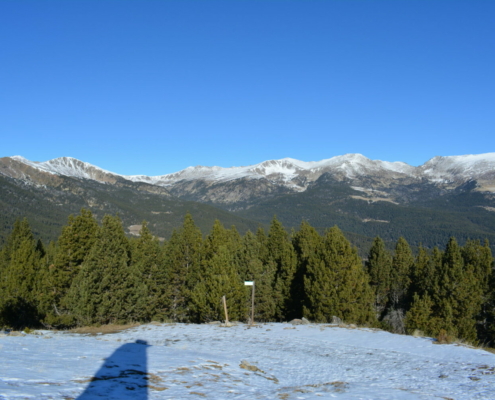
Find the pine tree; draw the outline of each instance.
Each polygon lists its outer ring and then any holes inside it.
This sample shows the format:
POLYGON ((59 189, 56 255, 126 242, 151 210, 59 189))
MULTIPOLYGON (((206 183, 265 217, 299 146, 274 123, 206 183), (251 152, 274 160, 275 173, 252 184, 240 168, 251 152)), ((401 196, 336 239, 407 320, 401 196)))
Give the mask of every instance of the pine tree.
POLYGON ((435 258, 441 258, 441 255, 433 255, 439 252, 436 247, 432 256, 424 247, 420 246, 418 250, 418 254, 413 265, 411 276, 411 280, 410 293, 416 293, 420 296, 427 294, 431 297, 434 291, 435 283, 438 279, 438 268, 435 262, 435 258))
POLYGON ((405 327, 407 332, 411 334, 416 330, 420 330, 425 334, 430 335, 436 331, 436 326, 432 308, 433 303, 428 293, 421 296, 415 293, 413 297, 413 301, 410 309, 407 313, 405 319, 405 327))
POLYGON ((414 259, 409 245, 403 237, 400 237, 396 244, 395 251, 392 262, 391 279, 391 290, 390 297, 393 309, 403 309, 407 308, 407 296, 411 279, 411 274, 414 263, 414 259))
POLYGON ((237 230, 235 226, 231 226, 231 227, 227 232, 227 246, 229 250, 232 254, 236 267, 239 272, 240 276, 244 276, 245 271, 241 271, 242 266, 240 264, 240 258, 242 257, 242 253, 243 241, 241 236, 237 230))
POLYGON ((43 269, 43 291, 41 301, 44 314, 44 323, 53 327, 67 327, 73 324, 74 320, 69 311, 64 303, 64 299, 73 281, 79 272, 82 264, 95 242, 99 227, 91 212, 83 208, 78 216, 69 216, 67 225, 63 227, 62 232, 56 244, 55 254, 51 254, 52 262, 43 269))
POLYGON ((375 298, 374 305, 376 315, 379 320, 381 320, 389 302, 389 296, 392 284, 391 279, 392 258, 385 246, 384 242, 380 237, 376 237, 369 252, 368 258, 365 264, 370 280, 370 285, 374 291, 375 298))
POLYGON ((420 246, 412 271, 411 276, 412 281, 410 287, 410 291, 412 299, 411 307, 406 314, 404 322, 406 331, 409 333, 419 330, 428 335, 434 335, 438 334, 439 319, 438 318, 440 305, 436 306, 432 299, 438 286, 439 276, 441 272, 441 264, 442 254, 436 247, 431 255, 428 252, 424 247, 420 246))
POLYGON ((136 270, 131 267, 131 254, 129 242, 125 235, 120 218, 107 215, 103 219, 102 226, 98 233, 97 238, 89 254, 84 261, 81 268, 70 289, 67 298, 67 302, 78 323, 83 325, 117 323, 136 320, 139 316, 139 300, 146 296, 145 286, 136 270))
POLYGON ((471 270, 477 280, 484 297, 487 292, 492 271, 492 266, 493 258, 488 241, 485 241, 484 246, 481 245, 479 240, 468 240, 462 248, 461 251, 462 256, 466 270, 471 270))
POLYGON ((332 227, 325 235, 315 256, 310 258, 304 283, 308 305, 303 313, 318 322, 329 322, 332 316, 336 316, 348 322, 363 324, 374 324, 376 320, 373 308, 373 293, 369 285, 368 278, 363 268, 362 263, 356 251, 337 227, 332 227))
POLYGON ((296 267, 297 259, 294 249, 287 233, 282 224, 274 217, 271 223, 267 239, 268 259, 267 263, 272 263, 275 270, 275 277, 274 281, 273 294, 275 302, 275 316, 276 320, 292 319, 295 315, 294 308, 291 297, 291 289, 296 267))
POLYGON ((434 302, 439 305, 438 309, 438 316, 442 322, 443 328, 448 332, 470 341, 476 342, 475 316, 480 312, 482 293, 472 269, 466 269, 462 258, 461 249, 454 238, 451 238, 448 243, 442 261, 442 269, 440 275, 440 279, 433 298, 434 302))
POLYGON ((483 328, 481 338, 485 344, 495 348, 495 273, 492 273, 495 269, 495 262, 492 262, 492 272, 488 285, 487 298, 483 306, 483 312, 482 316, 483 328))
POLYGON ((477 335, 482 342, 486 342, 490 340, 489 335, 491 320, 490 316, 491 306, 491 301, 490 284, 492 276, 493 257, 487 239, 482 247, 480 241, 468 240, 461 250, 466 273, 472 273, 476 279, 477 289, 481 295, 479 313, 475 317, 476 321, 477 335))
POLYGON ((408 243, 403 237, 400 237, 396 244, 395 253, 392 260, 391 279, 391 284, 389 298, 389 305, 386 311, 386 315, 382 320, 393 332, 400 333, 405 333, 404 318, 406 312, 410 306, 409 290, 411 282, 411 276, 414 259, 408 243))
POLYGON ((165 246, 165 270, 167 275, 166 284, 167 316, 174 321, 181 322, 185 322, 189 320, 189 307, 191 291, 200 280, 199 274, 201 259, 202 237, 201 231, 197 228, 190 214, 186 214, 182 228, 178 231, 174 231, 169 241, 165 246))
POLYGON ((15 329, 39 325, 39 296, 37 283, 39 278, 40 261, 43 255, 43 251, 39 244, 35 241, 28 222, 24 220, 15 222, 12 234, 8 239, 2 255, 4 265, 1 276, 0 299, 0 322, 15 329))
POLYGON ((167 304, 165 296, 166 282, 166 273, 163 261, 163 252, 158 239, 151 234, 146 221, 143 221, 139 238, 133 242, 132 260, 133 265, 142 282, 146 288, 145 297, 138 299, 136 306, 139 310, 140 320, 150 321, 154 319, 159 320, 163 320, 166 316, 166 310, 167 304))
POLYGON ((222 296, 226 297, 228 312, 230 320, 243 320, 246 316, 246 291, 237 270, 234 265, 232 256, 225 245, 220 245, 212 255, 205 262, 203 278, 194 288, 191 295, 191 307, 197 322, 206 322, 225 319, 224 314, 223 305, 221 301, 222 296))
MULTIPOLYGON (((240 271, 242 271, 241 280, 246 281, 255 281, 255 320, 262 322, 274 321, 275 312, 275 302, 273 296, 273 288, 275 271, 272 264, 266 264, 262 262, 263 254, 263 245, 255 235, 248 231, 243 239, 241 256, 239 260, 240 271)), ((251 305, 251 297, 247 297, 246 309, 250 311, 251 305)))
POLYGON ((310 259, 316 255, 317 250, 321 243, 322 239, 316 230, 307 222, 303 221, 298 232, 294 234, 292 242, 296 254, 297 260, 296 272, 293 281, 291 292, 295 314, 302 317, 304 313, 304 307, 308 307, 307 301, 305 295, 304 280, 310 259))
POLYGON ((203 244, 202 255, 203 259, 209 259, 217 254, 221 246, 230 247, 230 236, 228 230, 227 231, 219 220, 215 220, 212 228, 210 232, 205 239, 203 244))

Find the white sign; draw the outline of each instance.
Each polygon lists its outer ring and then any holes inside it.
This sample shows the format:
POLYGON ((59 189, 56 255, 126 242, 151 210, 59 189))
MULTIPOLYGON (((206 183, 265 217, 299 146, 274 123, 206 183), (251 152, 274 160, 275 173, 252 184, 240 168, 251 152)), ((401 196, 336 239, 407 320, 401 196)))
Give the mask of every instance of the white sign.
POLYGON ((251 281, 245 281, 244 284, 246 286, 253 286, 253 283, 255 282, 251 281))

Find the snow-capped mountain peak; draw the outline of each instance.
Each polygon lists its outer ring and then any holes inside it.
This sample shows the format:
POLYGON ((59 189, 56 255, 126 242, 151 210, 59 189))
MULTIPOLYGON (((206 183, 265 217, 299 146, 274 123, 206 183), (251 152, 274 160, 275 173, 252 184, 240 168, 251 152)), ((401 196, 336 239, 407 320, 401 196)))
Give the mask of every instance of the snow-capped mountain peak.
POLYGON ((423 173, 429 177, 434 178, 452 179, 457 178, 471 179, 488 174, 493 175, 495 174, 495 153, 484 153, 486 154, 472 155, 450 156, 446 157, 438 156, 434 157, 421 166, 420 169, 423 173))
POLYGON ((265 179, 273 183, 297 190, 305 190, 310 183, 316 180, 325 173, 330 173, 338 179, 359 179, 365 177, 384 178, 388 179, 403 178, 418 179, 425 178, 433 182, 450 182, 473 179, 495 180, 495 153, 485 153, 487 154, 442 157, 438 156, 431 159, 418 168, 402 162, 392 162, 377 160, 372 160, 360 154, 347 154, 318 161, 306 162, 291 158, 264 161, 255 165, 224 168, 217 166, 210 167, 204 166, 194 166, 174 173, 157 176, 134 175, 130 176, 125 176, 113 173, 71 157, 63 157, 43 162, 36 162, 30 161, 21 156, 11 157, 12 159, 48 173, 86 179, 91 179, 103 182, 109 182, 122 178, 136 182, 143 182, 160 186, 172 186, 180 182, 199 181, 214 183, 219 183, 242 179, 265 179))
POLYGON ((90 179, 105 182, 110 178, 117 178, 119 175, 71 157, 62 157, 42 162, 36 162, 28 160, 21 156, 13 156, 12 159, 23 163, 39 170, 53 174, 85 179, 90 179))

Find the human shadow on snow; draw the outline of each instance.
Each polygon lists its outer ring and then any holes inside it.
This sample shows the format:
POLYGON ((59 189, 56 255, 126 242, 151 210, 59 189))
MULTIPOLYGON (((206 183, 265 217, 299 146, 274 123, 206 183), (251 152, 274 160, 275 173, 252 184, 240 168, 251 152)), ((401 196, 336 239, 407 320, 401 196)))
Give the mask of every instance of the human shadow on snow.
POLYGON ((144 400, 148 400, 148 379, 146 350, 148 346, 146 341, 138 340, 134 343, 124 344, 114 351, 110 357, 106 358, 104 363, 90 381, 89 385, 76 400, 111 399, 123 399, 144 400))

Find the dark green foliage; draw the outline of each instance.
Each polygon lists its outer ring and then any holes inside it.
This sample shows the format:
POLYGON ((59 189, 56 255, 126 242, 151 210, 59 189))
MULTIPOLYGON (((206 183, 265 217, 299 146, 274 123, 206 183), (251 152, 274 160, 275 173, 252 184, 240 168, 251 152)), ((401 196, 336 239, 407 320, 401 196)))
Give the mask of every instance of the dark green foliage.
POLYGON ((410 287, 410 293, 416 293, 421 296, 425 294, 431 297, 433 294, 438 281, 439 265, 441 264, 442 254, 436 247, 431 255, 424 247, 420 246, 415 262, 413 266, 411 275, 412 283, 410 287))
POLYGON ((326 234, 318 248, 315 256, 311 257, 308 263, 304 284, 308 305, 304 310, 304 315, 318 322, 331 322, 332 316, 336 316, 347 322, 363 324, 374 324, 376 320, 373 309, 373 294, 369 284, 368 277, 363 268, 362 263, 357 253, 337 227, 332 227, 326 234))
MULTIPOLYGON (((274 263, 263 263, 264 243, 267 242, 259 239, 263 237, 260 230, 257 236, 248 231, 243 239, 241 255, 240 254, 239 261, 241 280, 246 281, 255 281, 255 321, 264 322, 273 321, 275 317, 275 301, 273 297, 273 289, 275 274, 274 263)), ((250 287, 245 288, 247 294, 246 309, 250 310, 251 306, 250 287)))
MULTIPOLYGON (((478 338, 483 342, 495 343, 495 338, 489 333, 492 328, 491 326, 492 322, 491 315, 494 309, 494 304, 491 299, 493 295, 493 288, 490 284, 492 280, 493 272, 493 258, 488 241, 482 246, 478 240, 468 240, 461 251, 465 267, 466 274, 472 273, 476 281, 476 290, 481 294, 479 313, 476 317, 477 322, 476 326, 478 338)), ((476 309, 479 306, 475 305, 476 309)))
POLYGON ((297 262, 296 255, 288 234, 282 224, 274 217, 271 223, 266 244, 268 252, 268 256, 265 262, 269 268, 274 268, 275 273, 273 289, 273 295, 275 303, 275 319, 281 321, 294 318, 294 307, 291 296, 291 289, 297 262))
POLYGON ((461 249, 454 238, 451 238, 446 248, 442 262, 442 269, 440 273, 440 280, 434 296, 434 301, 438 304, 442 305, 438 313, 439 318, 450 326, 450 319, 458 337, 472 341, 476 341, 475 316, 479 313, 482 299, 482 290, 476 279, 472 267, 466 268, 461 252, 461 249))
POLYGON ((104 215, 109 214, 113 215, 118 214, 122 220, 125 229, 144 220, 149 221, 149 226, 156 236, 169 239, 175 228, 180 226, 184 215, 189 212, 203 232, 208 231, 215 219, 219 219, 227 226, 234 225, 243 233, 250 229, 255 230, 259 223, 236 215, 213 206, 172 197, 167 190, 153 185, 128 181, 123 179, 114 185, 101 183, 90 180, 58 176, 55 184, 48 182, 43 186, 26 185, 21 181, 8 178, 0 174, 0 245, 2 245, 8 235, 15 220, 26 216, 32 225, 35 236, 47 241, 56 239, 60 235, 64 223, 71 214, 77 214, 82 207, 90 209, 97 220, 101 221, 104 215))
POLYGON ((44 314, 44 322, 47 326, 58 327, 66 327, 72 325, 74 321, 67 308, 64 303, 64 299, 74 279, 77 275, 85 258, 93 246, 95 242, 98 231, 98 225, 90 210, 82 209, 78 216, 70 216, 67 224, 63 229, 53 253, 47 259, 43 269, 42 284, 44 288, 40 298, 40 306, 44 314))
POLYGON ((411 274, 414 261, 413 255, 408 243, 402 236, 397 242, 394 255, 392 261, 392 265, 390 277, 391 279, 390 298, 391 306, 395 309, 405 309, 406 307, 407 296, 411 282, 411 274))
POLYGON ((436 330, 436 326, 432 310, 433 302, 428 294, 424 294, 421 298, 416 292, 413 297, 412 305, 405 318, 405 327, 407 332, 412 334, 415 330, 419 330, 426 334, 430 334, 436 330))
POLYGON ((321 233, 327 227, 336 225, 345 232, 351 232, 348 238, 355 245, 359 245, 363 258, 370 245, 370 238, 380 236, 386 243, 395 242, 402 236, 413 246, 418 246, 422 243, 426 247, 445 246, 450 236, 455 236, 461 244, 470 238, 489 239, 494 251, 495 240, 495 213, 482 208, 486 206, 493 207, 494 195, 472 191, 463 192, 455 191, 440 194, 440 190, 433 185, 424 184, 405 186, 391 186, 389 190, 405 200, 399 204, 383 201, 370 202, 354 198, 352 196, 363 197, 363 192, 352 189, 348 181, 340 182, 325 173, 306 190, 300 193, 286 194, 260 201, 248 208, 234 212, 238 215, 266 224, 276 211, 278 219, 288 228, 298 227, 302 220, 307 221, 321 233))
POLYGON ((297 259, 297 266, 291 289, 291 297, 293 301, 293 306, 294 314, 299 317, 303 316, 304 307, 309 307, 305 292, 304 282, 304 278, 307 273, 308 266, 311 259, 315 257, 321 243, 322 239, 315 229, 310 224, 303 220, 299 229, 295 234, 292 241, 297 259))
POLYGON ((495 272, 495 262, 492 262, 492 271, 488 286, 488 291, 486 300, 483 306, 481 316, 480 315, 481 323, 480 338, 483 343, 492 347, 495 347, 495 272))
POLYGON ((380 237, 376 237, 370 250, 365 266, 370 278, 370 284, 374 292, 374 307, 378 320, 382 319, 389 303, 389 297, 392 285, 391 269, 392 267, 392 258, 390 254, 387 250, 384 242, 380 237))
POLYGON ((124 233, 119 217, 105 216, 93 247, 83 263, 80 271, 73 283, 68 294, 67 304, 78 323, 82 325, 97 324, 121 323, 140 319, 139 312, 143 310, 143 303, 146 298, 146 288, 138 271, 131 264, 131 250, 129 242, 124 233))
POLYGON ((488 244, 468 240, 463 248, 452 238, 443 252, 435 248, 431 252, 420 246, 415 260, 406 239, 398 239, 393 260, 383 239, 375 238, 364 267, 356 250, 337 227, 328 230, 323 237, 306 221, 290 237, 281 223, 274 217, 267 236, 261 226, 254 235, 249 231, 242 237, 234 227, 227 229, 217 220, 205 240, 191 215, 187 214, 182 225, 162 247, 145 221, 138 238, 127 239, 119 217, 105 216, 100 228, 89 211, 83 209, 80 215, 70 217, 58 241, 44 247, 40 240, 36 240, 26 220, 16 222, 8 239, 0 252, 0 324, 18 328, 42 325, 52 327, 134 321, 169 320, 182 322, 224 320, 222 296, 226 296, 230 319, 245 321, 250 317, 250 288, 243 285, 244 280, 256 281, 255 321, 281 321, 303 316, 319 322, 329 322, 334 315, 348 322, 370 325, 377 324, 377 316, 383 316, 382 325, 397 332, 420 330, 429 335, 455 337, 490 344, 495 343, 495 282, 493 258, 488 244))
POLYGON ((490 342, 490 318, 489 314, 490 280, 493 260, 488 244, 481 246, 478 241, 468 241, 462 249, 452 237, 443 253, 435 248, 431 254, 421 248, 415 263, 412 288, 415 293, 411 307, 406 319, 406 324, 408 331, 419 329, 430 335, 437 336, 442 331, 451 337, 456 337, 476 343, 479 338, 486 342, 490 342))
POLYGON ((223 305, 221 299, 225 295, 228 310, 229 320, 247 320, 247 311, 245 307, 246 290, 236 269, 232 255, 225 245, 219 245, 213 254, 205 260, 202 280, 196 285, 191 294, 191 308, 196 322, 204 322, 225 320, 223 305))
POLYGON ((139 319, 147 321, 156 320, 165 320, 167 313, 167 301, 166 297, 167 281, 167 277, 163 259, 163 251, 158 239, 151 234, 145 220, 140 231, 140 236, 137 240, 133 241, 132 256, 133 267, 140 278, 145 287, 144 297, 137 302, 141 308, 134 311, 139 315, 139 319))
POLYGON ((202 235, 200 230, 194 223, 191 214, 186 214, 182 228, 178 231, 174 231, 170 240, 165 246, 165 270, 167 275, 166 284, 167 317, 174 321, 183 322, 188 321, 190 317, 189 306, 191 291, 199 280, 198 274, 200 269, 202 242, 202 235))
POLYGON ((8 239, 7 244, 2 251, 2 267, 0 273, 0 324, 9 326, 17 329, 27 327, 39 326, 38 297, 40 288, 38 284, 40 265, 44 252, 39 243, 35 241, 28 222, 24 220, 15 222, 12 233, 8 239))
POLYGON ((200 322, 225 319, 223 315, 223 306, 221 302, 222 296, 226 296, 231 320, 246 320, 245 299, 246 291, 237 268, 238 264, 233 254, 239 251, 240 245, 235 231, 227 231, 217 219, 213 225, 211 232, 204 241, 201 256, 200 268, 195 271, 192 277, 191 304, 193 319, 200 322))
MULTIPOLYGON (((27 185, 24 181, 0 175, 0 244, 4 243, 14 221, 25 216, 29 218, 35 236, 47 241, 56 239, 60 234, 62 226, 68 216, 91 204, 91 210, 99 222, 105 214, 119 214, 126 228, 146 219, 152 232, 159 237, 169 238, 174 229, 180 225, 182 217, 187 211, 191 212, 196 223, 203 232, 208 231, 215 219, 219 219, 226 227, 235 224, 241 235, 249 229, 254 231, 259 223, 268 225, 274 213, 287 228, 297 228, 302 220, 309 221, 321 235, 328 226, 338 225, 353 244, 358 246, 362 257, 366 256, 373 237, 381 236, 387 244, 394 243, 403 235, 413 248, 421 243, 428 248, 436 246, 444 247, 450 236, 455 236, 461 245, 468 239, 489 239, 494 251, 495 239, 495 213, 484 207, 493 207, 494 195, 476 190, 476 182, 472 181, 448 192, 428 183, 404 185, 399 182, 383 189, 396 199, 399 204, 385 201, 369 201, 358 199, 365 197, 362 191, 353 190, 351 181, 341 181, 330 174, 324 174, 303 192, 289 194, 287 190, 277 190, 263 199, 253 195, 251 204, 202 204, 188 200, 194 197, 180 198, 172 197, 168 190, 157 186, 120 179, 113 185, 62 176, 44 177, 40 185, 27 185)), ((36 181, 36 171, 28 170, 36 181)), ((179 191, 174 192, 178 196, 185 195, 179 191)))
POLYGON ((389 328, 394 332, 399 333, 405 333, 404 318, 409 305, 409 290, 411 283, 411 276, 414 260, 410 247, 406 240, 401 236, 396 245, 390 273, 390 283, 389 300, 385 315, 382 320, 385 326, 389 328))

